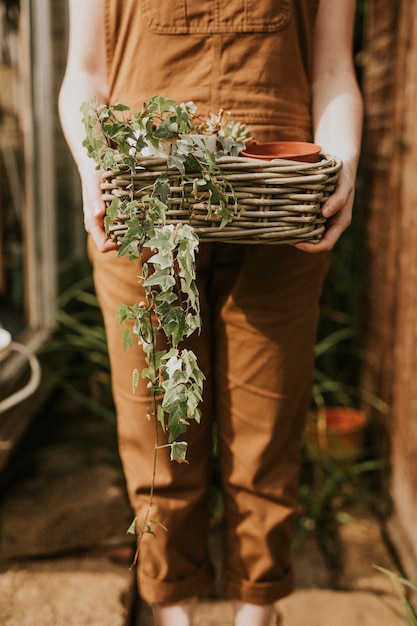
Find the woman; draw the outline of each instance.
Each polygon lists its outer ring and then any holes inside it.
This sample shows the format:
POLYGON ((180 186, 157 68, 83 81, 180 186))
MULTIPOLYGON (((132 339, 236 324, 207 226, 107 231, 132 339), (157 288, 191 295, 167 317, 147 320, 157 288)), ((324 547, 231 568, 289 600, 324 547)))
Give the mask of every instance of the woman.
POLYGON ((117 245, 106 237, 103 225, 104 207, 100 197, 99 175, 82 146, 84 134, 79 111, 81 103, 95 97, 102 103, 122 102, 135 110, 155 94, 181 101, 194 100, 202 117, 221 108, 232 111, 232 118, 248 124, 257 140, 314 140, 328 153, 340 157, 344 165, 335 191, 322 208, 328 221, 325 234, 319 244, 300 243, 295 246, 203 244, 198 256, 197 269, 203 319, 203 334, 192 342, 206 379, 202 424, 188 428, 190 466, 177 465, 164 458, 159 460, 153 517, 169 529, 143 539, 137 577, 141 596, 152 605, 156 625, 188 626, 198 597, 210 590, 214 578, 207 550, 207 495, 210 484, 211 427, 216 421, 225 507, 223 594, 234 602, 235 626, 268 626, 275 601, 292 591, 292 578, 289 554, 296 508, 296 486, 304 421, 309 407, 319 297, 330 251, 350 222, 361 133, 362 105, 351 58, 355 0, 232 0, 228 2, 192 0, 69 0, 71 25, 67 68, 60 95, 60 120, 81 176, 85 221, 96 286, 105 321, 112 369, 112 385, 118 417, 118 440, 131 503, 138 517, 147 505, 153 448, 152 429, 145 417, 148 401, 146 389, 131 395, 131 371, 144 363, 140 348, 123 352, 115 314, 121 304, 132 304, 140 298, 137 264, 117 256, 117 245))

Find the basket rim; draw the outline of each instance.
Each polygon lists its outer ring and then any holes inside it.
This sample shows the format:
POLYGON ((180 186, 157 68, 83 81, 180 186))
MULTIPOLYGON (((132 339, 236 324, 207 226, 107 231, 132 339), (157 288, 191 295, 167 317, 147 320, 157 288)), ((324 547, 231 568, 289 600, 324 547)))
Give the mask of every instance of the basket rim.
MULTIPOLYGON (((239 156, 223 156, 216 158, 216 162, 226 174, 228 170, 237 167, 243 170, 258 170, 281 174, 285 172, 292 173, 300 172, 300 175, 308 171, 318 171, 326 174, 330 171, 338 172, 342 167, 342 160, 337 157, 329 155, 325 153, 321 153, 321 160, 313 163, 307 162, 293 161, 286 159, 275 159, 268 161, 239 156)), ((137 169, 151 171, 156 167, 163 168, 163 172, 173 172, 179 176, 180 175, 176 167, 168 165, 169 158, 145 156, 136 155, 135 160, 137 169)), ((118 174, 125 174, 130 171, 129 166, 121 164, 119 168, 115 169, 111 169, 101 170, 101 175, 103 179, 111 178, 118 174)))
POLYGON ((187 172, 184 177, 175 166, 169 166, 169 158, 136 156, 135 161, 135 170, 133 174, 128 165, 123 165, 118 169, 109 169, 101 172, 102 178, 101 187, 103 200, 108 206, 115 199, 121 202, 118 209, 118 216, 108 228, 110 235, 116 239, 127 231, 127 221, 134 216, 144 219, 153 185, 161 174, 167 175, 170 193, 168 199, 167 224, 190 224, 202 241, 214 241, 234 243, 296 243, 302 241, 319 242, 325 229, 326 219, 322 216, 321 207, 326 198, 333 192, 343 161, 330 155, 322 154, 321 160, 313 163, 278 159, 268 161, 240 156, 225 156, 215 159, 221 173, 232 188, 229 207, 233 213, 229 223, 220 228, 221 217, 209 208, 210 202, 207 195, 195 195, 192 182, 201 172, 187 172))

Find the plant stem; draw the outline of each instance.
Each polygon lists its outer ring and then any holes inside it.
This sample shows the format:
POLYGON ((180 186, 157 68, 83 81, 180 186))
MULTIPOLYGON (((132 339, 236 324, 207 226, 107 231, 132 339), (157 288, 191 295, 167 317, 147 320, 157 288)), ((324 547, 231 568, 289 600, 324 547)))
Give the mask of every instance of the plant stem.
POLYGON ((149 309, 150 325, 152 336, 151 344, 152 348, 150 352, 149 360, 152 360, 151 367, 153 373, 153 377, 151 391, 151 402, 152 408, 151 415, 153 419, 155 443, 153 453, 151 484, 148 499, 148 506, 142 524, 136 528, 137 536, 137 544, 135 553, 131 568, 133 568, 138 562, 142 538, 145 533, 150 533, 150 515, 152 510, 155 487, 157 460, 157 453, 159 446, 159 437, 157 413, 157 390, 158 384, 156 380, 156 363, 155 358, 156 336, 155 330, 152 324, 152 313, 149 309))

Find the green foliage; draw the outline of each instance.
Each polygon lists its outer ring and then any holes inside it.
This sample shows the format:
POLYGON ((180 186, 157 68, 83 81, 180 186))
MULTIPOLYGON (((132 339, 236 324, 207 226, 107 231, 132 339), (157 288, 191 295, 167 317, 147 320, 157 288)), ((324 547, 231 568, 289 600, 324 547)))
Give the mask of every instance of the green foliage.
POLYGON ((301 544, 307 532, 313 532, 329 566, 335 572, 341 567, 343 555, 339 543, 339 524, 349 523, 352 518, 347 512, 352 505, 360 500, 363 504, 370 493, 375 493, 375 482, 380 474, 387 466, 387 460, 368 458, 364 455, 360 458, 351 459, 345 458, 341 460, 332 458, 325 450, 320 453, 312 451, 307 440, 303 449, 303 460, 299 486, 298 498, 301 509, 301 513, 297 543, 301 544))
POLYGON ((250 136, 250 132, 244 124, 237 123, 225 116, 222 109, 217 116, 212 114, 207 121, 202 121, 197 115, 197 109, 193 102, 178 104, 174 101, 154 95, 143 107, 141 111, 132 113, 126 105, 120 103, 109 106, 99 103, 95 98, 81 105, 81 109, 86 135, 83 144, 91 158, 96 162, 99 169, 110 169, 121 163, 134 167, 134 157, 150 145, 157 149, 163 143, 172 141, 172 152, 184 164, 190 154, 197 149, 207 151, 203 138, 212 135, 216 135, 219 148, 217 155, 231 154, 236 156, 244 147, 250 136))
MULTIPOLYGON (((314 373, 313 394, 313 400, 315 407, 319 409, 328 406, 335 406, 359 407, 362 403, 370 406, 382 413, 386 413, 389 409, 384 402, 373 394, 362 387, 360 379, 361 363, 367 357, 360 345, 357 328, 353 325, 345 325, 335 330, 330 330, 331 323, 327 323, 327 334, 323 333, 322 337, 317 340, 315 347, 316 364, 314 373)), ((321 323, 326 326, 323 318, 321 323)))
MULTIPOLYGON (((224 116, 223 111, 203 123, 197 116, 195 106, 192 102, 178 104, 171 100, 155 96, 138 112, 131 113, 129 108, 122 104, 106 106, 94 99, 83 104, 81 108, 86 134, 83 144, 88 154, 97 163, 97 168, 105 171, 126 167, 134 174, 136 165, 136 157, 146 153, 167 158, 167 169, 174 168, 180 172, 188 190, 197 200, 203 191, 208 194, 208 218, 213 214, 220 216, 220 228, 230 221, 233 215, 238 213, 237 201, 232 187, 217 164, 217 158, 226 154, 237 155, 244 147, 249 138, 249 132, 245 125, 236 123, 224 116), (206 147, 205 139, 212 134, 216 134, 218 151, 213 152, 206 147)), ((108 229, 117 213, 133 216, 133 208, 141 205, 132 198, 128 201, 114 201, 109 208, 105 222, 108 229)), ((155 183, 150 198, 160 201, 159 207, 168 210, 169 183, 166 175, 162 175, 155 183)), ((122 244, 129 245, 133 233, 129 233, 122 244)), ((184 196, 183 205, 187 204, 184 196)))
POLYGON ((125 105, 117 104, 110 107, 106 107, 98 104, 96 99, 90 103, 83 103, 81 110, 86 133, 86 138, 82 144, 87 150, 88 156, 96 161, 102 169, 112 169, 118 166, 115 151, 111 149, 112 141, 118 145, 120 153, 124 155, 124 161, 127 165, 132 163, 132 158, 129 158, 130 147, 136 140, 134 131, 130 124, 118 118, 117 113, 124 112, 130 110, 125 105), (92 105, 95 107, 96 115, 91 114, 92 105))
POLYGON ((387 413, 388 406, 362 385, 362 365, 370 357, 363 347, 364 295, 360 278, 363 274, 364 256, 364 216, 366 212, 363 204, 365 181, 360 167, 358 176, 352 224, 339 240, 332 252, 329 270, 324 286, 320 306, 320 318, 315 351, 315 369, 313 393, 313 402, 315 407, 338 405, 359 408, 366 406, 382 413, 387 413))
MULTIPOLYGON (((361 205, 361 186, 363 182, 359 171, 359 177, 353 223, 340 239, 332 253, 329 271, 325 282, 321 300, 319 328, 315 349, 315 363, 311 419, 315 419, 313 414, 319 409, 330 406, 342 406, 356 408, 371 408, 385 415, 389 407, 362 384, 362 365, 368 357, 362 343, 362 318, 363 308, 360 276, 363 272, 363 211, 361 205)), ((339 543, 339 525, 350 520, 346 510, 355 503, 366 500, 370 493, 377 494, 382 473, 388 469, 387 459, 375 458, 371 440, 366 442, 366 448, 359 451, 356 458, 334 459, 326 449, 313 450, 309 440, 308 429, 304 443, 302 468, 299 485, 299 499, 303 512, 298 540, 302 541, 305 532, 314 532, 330 566, 338 569, 342 556, 339 543)))
MULTIPOLYGON (((238 206, 232 188, 217 165, 216 156, 225 152, 234 153, 244 146, 243 139, 248 136, 245 126, 224 118, 223 111, 203 123, 197 118, 195 105, 191 102, 180 104, 156 95, 138 112, 132 113, 123 103, 107 107, 94 99, 81 107, 86 133, 84 144, 90 157, 94 159, 99 169, 128 168, 133 175, 136 170, 137 157, 142 151, 162 148, 167 150, 167 172, 160 175, 145 198, 138 200, 131 194, 128 199, 120 200, 115 198, 108 208, 105 225, 108 230, 116 214, 126 215, 127 232, 119 240, 119 255, 141 260, 142 274, 140 278, 145 294, 145 301, 131 306, 121 306, 119 316, 121 324, 132 323, 133 333, 144 350, 147 366, 142 372, 133 371, 133 389, 137 387, 141 379, 146 379, 151 390, 152 414, 168 435, 169 443, 182 453, 171 453, 171 458, 184 460, 186 444, 178 445, 177 438, 185 432, 190 420, 199 421, 204 376, 198 367, 195 355, 179 347, 185 339, 201 328, 199 298, 195 273, 195 259, 199 243, 198 238, 193 228, 187 224, 167 224, 170 189, 168 175, 169 168, 176 168, 186 183, 183 204, 187 201, 186 194, 191 193, 197 200, 203 191, 208 196, 208 214, 217 214, 221 227, 228 223, 238 206), (195 133, 219 133, 221 150, 216 154, 207 149, 202 137, 195 137, 195 133), (167 346, 166 352, 157 352, 156 347, 160 335, 167 346), (146 210, 139 209, 146 200, 146 210)), ((123 333, 124 346, 132 345, 131 335, 126 328, 123 333)))
POLYGON ((73 284, 58 297, 56 304, 57 329, 53 336, 43 345, 42 352, 55 354, 54 360, 57 364, 55 373, 57 386, 89 411, 115 425, 115 413, 111 393, 110 369, 105 332, 101 313, 91 274, 73 284))
POLYGON ((124 214, 128 230, 119 240, 119 256, 127 255, 131 260, 140 259, 142 274, 139 278, 144 290, 144 300, 130 306, 122 305, 118 314, 123 330, 123 345, 127 347, 133 344, 132 332, 144 353, 147 366, 140 372, 135 369, 132 373, 133 392, 143 380, 150 391, 151 403, 149 414, 155 426, 154 470, 148 510, 141 525, 135 520, 128 533, 134 528, 138 536, 138 550, 142 534, 153 533, 150 520, 156 469, 156 454, 159 449, 169 447, 171 461, 186 462, 187 443, 178 439, 185 433, 191 421, 200 422, 204 375, 199 368, 195 354, 183 347, 184 340, 201 328, 199 296, 196 283, 195 264, 199 241, 194 229, 188 224, 167 224, 170 189, 168 174, 170 168, 177 169, 184 182, 182 204, 187 205, 187 193, 198 200, 203 192, 208 204, 208 213, 217 215, 221 228, 230 221, 238 208, 233 190, 217 164, 216 155, 207 148, 203 139, 189 133, 221 131, 220 154, 239 152, 246 127, 229 122, 223 124, 221 115, 202 128, 200 122, 196 124, 196 108, 192 102, 182 104, 160 97, 154 97, 138 112, 131 115, 128 108, 120 104, 107 107, 93 100, 81 106, 86 131, 85 148, 100 170, 127 168, 133 176, 136 172, 137 158, 144 152, 156 154, 161 149, 165 151, 167 171, 159 176, 145 198, 137 200, 132 190, 128 199, 114 199, 108 208, 105 224, 107 233, 116 215, 124 214), (159 445, 160 427, 167 437, 168 444, 159 445), (158 351, 157 346, 167 346, 158 351))
MULTIPOLYGON (((417 586, 405 578, 391 571, 379 566, 374 566, 380 571, 390 577, 394 587, 401 601, 403 609, 405 624, 408 626, 417 626, 417 612, 404 591, 404 587, 405 587, 417 593, 417 586)), ((401 617, 401 616, 397 610, 393 609, 396 614, 401 617)))
MULTIPOLYGON (((199 368, 194 353, 179 347, 183 340, 201 327, 198 291, 195 280, 195 257, 198 239, 189 225, 171 225, 155 226, 154 219, 148 219, 145 225, 139 225, 133 236, 135 242, 141 242, 136 252, 142 260, 142 281, 146 300, 131 306, 122 305, 118 315, 122 325, 129 321, 133 323, 133 331, 146 356, 147 367, 140 373, 134 372, 133 388, 137 386, 140 377, 149 381, 153 405, 153 414, 167 433, 171 444, 185 431, 190 420, 200 421, 199 404, 202 398, 203 375, 199 368), (156 347, 160 333, 168 345, 165 351, 158 351, 156 347), (143 260, 143 249, 154 252, 147 262, 143 260), (157 397, 163 397, 162 402, 158 411, 157 397)), ((122 248, 120 254, 128 253, 133 256, 132 245, 122 248)), ((129 332, 126 328, 123 337, 124 344, 131 343, 129 332)), ((187 447, 183 441, 182 450, 187 447)))

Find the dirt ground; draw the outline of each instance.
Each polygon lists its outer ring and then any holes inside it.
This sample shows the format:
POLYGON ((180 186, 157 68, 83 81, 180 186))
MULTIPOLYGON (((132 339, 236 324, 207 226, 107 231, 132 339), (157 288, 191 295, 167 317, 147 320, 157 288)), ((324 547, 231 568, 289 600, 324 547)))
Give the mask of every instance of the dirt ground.
MULTIPOLYGON (((115 424, 104 420, 85 410, 65 394, 57 394, 36 421, 2 478, 2 497, 0 508, 0 624, 8 626, 152 626, 151 610, 137 598, 134 572, 130 567, 134 546, 126 531, 132 519, 116 445, 115 424)), ((375 564, 392 569, 398 567, 384 540, 380 521, 366 506, 356 506, 349 521, 342 525, 340 548, 343 552, 343 566, 336 577, 324 558, 313 532, 307 532, 298 544, 295 556, 297 588, 295 594, 277 604, 273 624, 284 626, 399 626, 403 622, 388 605, 399 606, 389 578, 375 569, 375 564)), ((195 626, 232 626, 232 610, 230 602, 220 597, 203 599, 195 619, 195 626)), ((219 562, 221 525, 212 534, 214 560, 219 562)))

